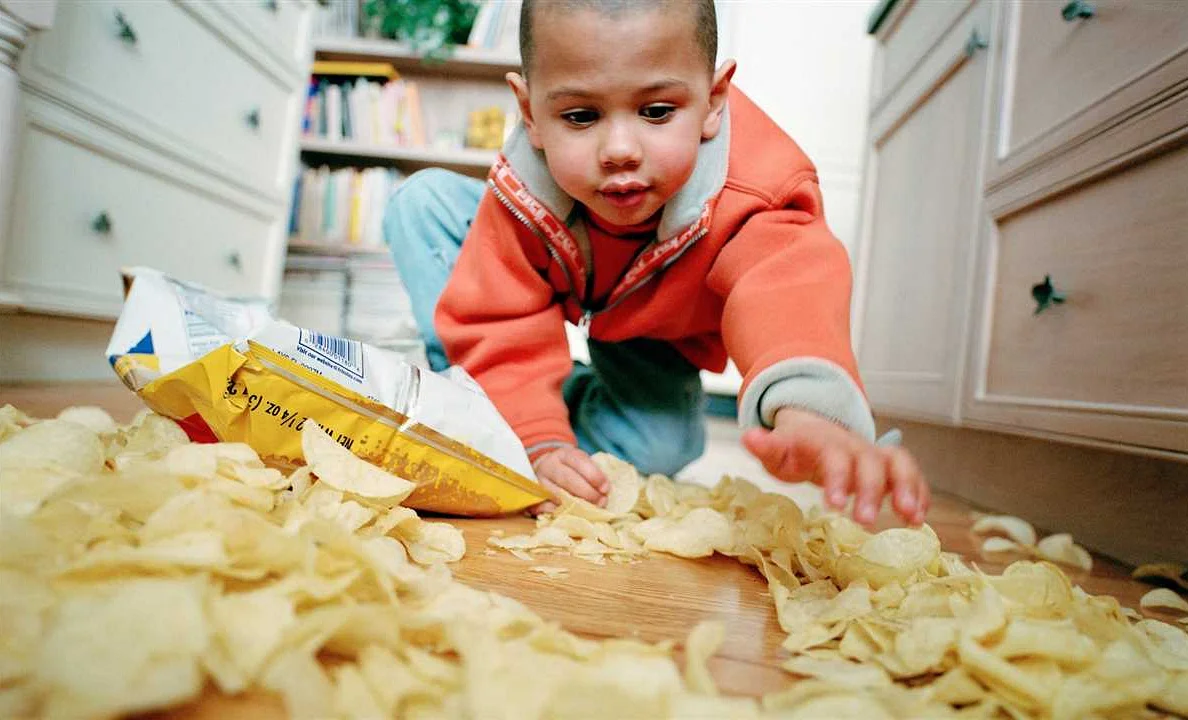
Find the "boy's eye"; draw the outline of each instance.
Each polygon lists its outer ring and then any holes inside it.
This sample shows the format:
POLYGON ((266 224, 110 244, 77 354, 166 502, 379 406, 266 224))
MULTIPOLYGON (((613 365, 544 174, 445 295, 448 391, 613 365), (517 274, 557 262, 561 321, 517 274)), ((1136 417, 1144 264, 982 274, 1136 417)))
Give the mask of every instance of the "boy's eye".
POLYGON ((675 106, 658 104, 642 107, 639 114, 646 119, 653 122, 663 122, 669 120, 676 110, 675 106))
POLYGON ((573 110, 561 114, 562 119, 571 125, 579 127, 583 127, 591 125, 598 117, 597 111, 589 110, 573 110))

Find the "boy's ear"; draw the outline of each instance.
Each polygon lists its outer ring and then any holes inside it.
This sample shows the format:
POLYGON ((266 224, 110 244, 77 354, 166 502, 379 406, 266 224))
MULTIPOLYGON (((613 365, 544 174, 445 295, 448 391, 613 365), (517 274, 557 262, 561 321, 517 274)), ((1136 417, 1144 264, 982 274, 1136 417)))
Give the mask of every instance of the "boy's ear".
POLYGON ((702 140, 708 140, 713 139, 721 129, 722 120, 732 79, 737 67, 736 61, 731 59, 722 63, 713 75, 709 98, 709 112, 703 125, 702 134, 702 140))
POLYGON ((507 74, 505 78, 516 98, 524 125, 531 143, 538 150, 543 149, 538 129, 533 117, 529 100, 529 92, 527 82, 521 74, 512 72, 507 74))

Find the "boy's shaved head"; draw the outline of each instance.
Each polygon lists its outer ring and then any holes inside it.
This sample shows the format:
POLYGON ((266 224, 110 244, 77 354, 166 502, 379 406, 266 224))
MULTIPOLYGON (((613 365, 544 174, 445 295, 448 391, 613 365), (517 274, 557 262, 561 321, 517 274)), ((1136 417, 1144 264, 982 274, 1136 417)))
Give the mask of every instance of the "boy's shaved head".
MULTIPOLYGON (((523 0, 519 31, 520 50, 523 70, 527 76, 533 61, 535 48, 533 38, 534 24, 539 16, 549 13, 570 12, 577 10, 592 10, 613 18, 631 12, 656 9, 688 12, 694 14, 697 45, 704 54, 707 67, 712 74, 717 54, 717 24, 714 0, 523 0)), ((604 41, 613 43, 613 39, 574 38, 574 42, 604 41)))

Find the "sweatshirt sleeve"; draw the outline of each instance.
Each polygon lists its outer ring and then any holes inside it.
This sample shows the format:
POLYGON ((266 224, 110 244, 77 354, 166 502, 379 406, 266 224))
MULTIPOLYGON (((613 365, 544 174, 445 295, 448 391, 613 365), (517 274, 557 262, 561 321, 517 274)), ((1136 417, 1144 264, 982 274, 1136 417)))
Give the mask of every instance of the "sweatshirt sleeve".
POLYGON ((739 403, 739 421, 744 427, 757 426, 772 427, 776 411, 786 406, 804 409, 824 416, 873 441, 874 423, 859 377, 850 337, 851 270, 846 250, 825 225, 820 190, 814 173, 806 172, 795 178, 770 209, 753 215, 722 249, 707 279, 710 287, 725 299, 721 330, 727 350, 745 378, 739 403))
POLYGON ((504 210, 488 190, 484 197, 436 310, 435 325, 451 363, 462 365, 478 382, 532 455, 540 448, 575 443, 560 388, 573 367, 566 338, 562 307, 554 300, 555 290, 519 244, 504 210))

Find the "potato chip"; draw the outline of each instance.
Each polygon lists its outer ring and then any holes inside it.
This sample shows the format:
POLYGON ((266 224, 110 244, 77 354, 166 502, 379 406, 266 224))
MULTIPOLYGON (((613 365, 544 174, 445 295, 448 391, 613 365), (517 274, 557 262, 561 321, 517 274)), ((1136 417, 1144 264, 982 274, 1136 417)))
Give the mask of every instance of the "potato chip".
POLYGON ((1188 672, 1170 673, 1164 685, 1150 700, 1150 704, 1159 709, 1182 716, 1188 716, 1188 672))
POLYGON ((555 566, 532 566, 529 571, 540 573, 551 579, 556 579, 566 577, 569 571, 568 568, 555 566))
POLYGON ((26 427, 34 422, 34 420, 10 404, 7 404, 0 408, 0 442, 12 434, 26 427))
POLYGON ((678 520, 674 521, 663 518, 654 518, 633 526, 631 531, 635 538, 641 541, 647 549, 664 552, 687 558, 705 557, 717 551, 728 554, 733 548, 733 529, 722 513, 703 507, 694 509, 678 520))
POLYGON ((604 509, 616 517, 629 513, 635 506, 639 497, 643 481, 634 466, 606 453, 597 453, 592 458, 594 462, 605 475, 610 483, 610 489, 607 494, 604 509))
POLYGON ((877 660, 894 678, 916 677, 930 672, 938 672, 944 669, 948 653, 955 650, 959 633, 959 623, 955 619, 947 618, 922 617, 913 619, 905 629, 895 636, 893 652, 880 655, 877 660))
POLYGON ((204 585, 190 580, 139 579, 94 585, 66 597, 58 607, 41 645, 35 672, 37 682, 47 690, 47 715, 99 716, 123 714, 171 705, 196 697, 204 687, 198 658, 207 645, 210 632, 203 608, 204 585))
POLYGON ((716 684, 707 667, 707 662, 717 651, 725 638, 725 626, 719 621, 702 621, 696 625, 690 633, 685 644, 685 680, 687 685, 693 692, 708 695, 718 695, 718 690, 716 684))
POLYGON ((1179 590, 1183 592, 1188 592, 1188 567, 1181 564, 1164 562, 1143 564, 1135 568, 1131 574, 1132 578, 1148 583, 1179 590))
POLYGON ((986 534, 994 532, 1001 533, 1018 545, 1027 546, 1032 546, 1036 544, 1037 537, 1034 527, 1029 523, 1017 517, 1006 515, 987 515, 977 519, 971 528, 973 532, 979 534, 986 534))
POLYGON ((970 705, 986 698, 987 690, 972 678, 966 670, 961 667, 955 667, 942 675, 937 681, 930 686, 936 699, 954 706, 970 705))
POLYGON ((1091 570, 1093 562, 1090 553, 1083 548, 1073 542, 1071 535, 1064 533, 1047 536, 1036 545, 1037 554, 1047 560, 1079 568, 1087 572, 1091 570))
POLYGON ((336 717, 363 720, 370 720, 387 715, 358 667, 352 664, 345 664, 334 668, 333 673, 335 686, 334 703, 336 717))
POLYGON ((1074 668, 1085 666, 1097 660, 1099 652, 1092 640, 1079 633, 1073 623, 1067 619, 1055 620, 1046 620, 1018 617, 1009 622, 1001 639, 991 647, 991 651, 998 656, 1010 659, 1027 657, 1050 659, 1062 665, 1074 668))
POLYGON ((818 678, 850 688, 858 688, 879 687, 891 684, 891 679, 883 669, 877 666, 860 664, 844 659, 822 659, 805 656, 798 656, 785 661, 781 666, 786 670, 797 675, 818 678))
POLYGON ((97 435, 112 434, 118 430, 118 426, 108 413, 100 408, 93 406, 77 406, 63 409, 56 419, 72 422, 86 427, 97 435))
POLYGON ((262 686, 281 695, 284 703, 287 716, 293 720, 320 720, 334 714, 335 686, 312 654, 299 651, 291 651, 276 658, 270 663, 262 678, 262 686))
POLYGON ((59 470, 72 474, 87 475, 98 472, 103 468, 105 460, 104 447, 97 434, 85 426, 65 420, 55 419, 33 424, 10 435, 0 442, 0 480, 6 488, 21 471, 36 468, 59 470))
POLYGON ((164 457, 172 448, 190 443, 188 436, 173 420, 147 410, 138 414, 131 425, 120 429, 114 442, 109 445, 108 454, 118 461, 134 457, 145 457, 155 459, 164 457))
POLYGON ((33 574, 6 568, 0 568, 0 620, 0 687, 28 675, 31 671, 45 623, 47 613, 55 603, 54 593, 49 585, 33 574))
POLYGON ((873 589, 877 589, 889 583, 903 581, 917 573, 938 566, 940 551, 940 543, 934 532, 926 525, 920 529, 896 528, 885 530, 866 539, 855 554, 843 554, 837 562, 837 572, 842 584, 848 584, 858 579, 865 579, 873 589))
POLYGON ((334 441, 315 423, 309 422, 302 431, 302 448, 306 462, 320 481, 333 488, 367 498, 382 498, 394 505, 405 499, 417 487, 414 483, 402 479, 363 460, 334 441))
POLYGON ((1011 539, 997 536, 986 538, 981 545, 981 551, 986 554, 1026 552, 1030 550, 1011 539))
POLYGON ((1145 639, 1150 659, 1167 670, 1182 672, 1188 672, 1188 633, 1170 624, 1152 619, 1144 619, 1135 625, 1145 639))
POLYGON ((1154 608, 1175 610, 1188 613, 1188 601, 1170 589, 1162 588, 1158 588, 1145 593, 1140 600, 1140 606, 1144 609, 1150 609, 1154 608))
MULTIPOLYGON (((1050 676, 1030 673, 1020 666, 998 657, 967 637, 959 640, 958 653, 964 668, 974 677, 986 686, 999 693, 1009 701, 1028 711, 1041 711, 1047 709, 1052 699, 1051 689, 1054 685, 1050 676)), ((1060 678, 1058 669, 1055 677, 1060 678)))

